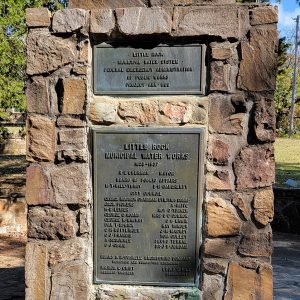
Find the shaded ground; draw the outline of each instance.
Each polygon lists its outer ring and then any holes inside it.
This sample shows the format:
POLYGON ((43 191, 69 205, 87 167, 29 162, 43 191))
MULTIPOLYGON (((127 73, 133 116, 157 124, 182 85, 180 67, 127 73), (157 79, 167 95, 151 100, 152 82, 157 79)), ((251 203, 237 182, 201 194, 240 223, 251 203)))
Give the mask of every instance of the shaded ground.
POLYGON ((300 235, 289 234, 283 233, 274 233, 274 241, 273 266, 274 290, 274 300, 300 300, 300 235))
POLYGON ((26 241, 26 237, 18 235, 12 236, 1 235, 0 238, 0 300, 16 300, 25 298, 24 268, 25 249, 26 241))

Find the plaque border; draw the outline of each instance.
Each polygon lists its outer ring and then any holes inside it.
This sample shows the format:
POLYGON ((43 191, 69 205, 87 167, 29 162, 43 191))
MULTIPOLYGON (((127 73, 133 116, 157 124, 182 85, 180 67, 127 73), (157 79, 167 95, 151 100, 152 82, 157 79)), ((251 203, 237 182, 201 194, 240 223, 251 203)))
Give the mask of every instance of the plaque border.
POLYGON ((200 271, 201 267, 200 262, 200 249, 202 241, 202 220, 203 222, 202 210, 204 194, 204 157, 206 129, 204 127, 192 128, 147 127, 119 128, 121 127, 110 128, 98 126, 92 126, 90 130, 92 135, 92 164, 93 186, 93 255, 93 283, 96 285, 104 284, 127 285, 154 286, 161 287, 189 287, 198 288, 200 279, 200 271), (97 216, 97 198, 98 194, 97 183, 97 168, 94 167, 97 165, 96 146, 96 136, 98 133, 103 134, 126 134, 130 133, 133 134, 146 133, 153 134, 157 133, 172 134, 198 134, 199 138, 198 151, 198 173, 197 184, 198 182, 197 192, 196 231, 196 241, 195 250, 196 264, 195 268, 196 272, 193 283, 152 282, 132 281, 121 281, 117 280, 113 281, 109 280, 101 280, 97 278, 97 273, 96 269, 97 261, 97 222, 96 224, 97 216))
MULTIPOLYGON (((119 91, 102 91, 96 90, 96 84, 98 77, 96 70, 97 68, 97 60, 95 59, 96 55, 97 48, 129 48, 129 46, 122 45, 116 46, 118 45, 111 45, 105 42, 93 46, 93 70, 92 74, 93 78, 93 91, 94 95, 154 95, 199 95, 206 96, 206 74, 207 70, 206 63, 206 48, 207 48, 205 44, 196 43, 186 44, 177 44, 179 43, 174 44, 170 43, 171 44, 159 44, 152 48, 165 47, 194 47, 196 46, 200 48, 201 52, 201 56, 202 68, 200 65, 200 91, 165 91, 161 90, 157 91, 149 91, 135 90, 125 91, 127 90, 119 91)), ((142 47, 135 49, 143 49, 142 47)))

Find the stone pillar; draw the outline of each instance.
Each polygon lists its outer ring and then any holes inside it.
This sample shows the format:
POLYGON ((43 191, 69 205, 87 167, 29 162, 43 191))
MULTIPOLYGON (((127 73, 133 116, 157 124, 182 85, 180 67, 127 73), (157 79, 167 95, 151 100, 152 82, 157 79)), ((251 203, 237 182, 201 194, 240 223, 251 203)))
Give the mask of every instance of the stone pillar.
POLYGON ((277 10, 271 6, 254 4, 245 5, 231 4, 232 0, 196 1, 141 1, 74 1, 70 3, 71 8, 50 14, 47 9, 28 9, 27 66, 27 158, 30 164, 27 170, 26 196, 28 205, 28 244, 26 250, 26 299, 185 299, 272 299, 271 232, 270 223, 273 217, 273 201, 272 186, 275 171, 273 143, 275 136, 275 113, 273 99, 275 85, 277 37, 277 10), (205 192, 203 206, 202 245, 200 251, 201 272, 199 289, 101 285, 93 285, 93 189, 91 171, 92 167, 89 128, 95 125, 101 126, 204 127, 207 133, 207 145, 205 155, 205 192), (161 40, 165 43, 172 40, 184 41, 188 43, 199 42, 207 45, 207 96, 139 96, 131 97, 94 95, 92 84, 92 46, 108 40, 120 42, 125 40, 137 41, 141 39, 161 40))

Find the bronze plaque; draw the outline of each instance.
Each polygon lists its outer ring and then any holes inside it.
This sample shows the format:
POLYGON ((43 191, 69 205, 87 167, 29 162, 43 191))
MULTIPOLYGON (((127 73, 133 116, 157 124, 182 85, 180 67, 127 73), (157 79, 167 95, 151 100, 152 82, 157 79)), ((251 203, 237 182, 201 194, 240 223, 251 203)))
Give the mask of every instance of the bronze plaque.
POLYGON ((205 65, 204 61, 205 45, 168 46, 164 45, 149 49, 126 47, 112 47, 107 44, 102 44, 94 47, 94 93, 97 94, 204 94, 205 78, 205 65))
POLYGON ((112 283, 181 286, 196 286, 198 282, 198 261, 200 237, 201 184, 202 162, 203 129, 173 129, 165 128, 157 129, 143 128, 121 129, 101 129, 93 129, 94 152, 93 156, 95 201, 94 232, 95 283, 112 283))

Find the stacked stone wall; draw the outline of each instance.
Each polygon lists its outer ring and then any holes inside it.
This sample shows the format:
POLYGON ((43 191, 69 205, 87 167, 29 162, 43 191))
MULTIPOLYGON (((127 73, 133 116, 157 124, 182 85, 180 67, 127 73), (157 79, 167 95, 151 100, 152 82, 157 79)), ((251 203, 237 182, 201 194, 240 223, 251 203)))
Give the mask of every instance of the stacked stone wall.
POLYGON ((273 217, 273 200, 272 185, 274 178, 274 163, 275 113, 273 99, 275 84, 277 39, 277 10, 271 6, 229 4, 235 1, 127 1, 126 8, 123 1, 74 1, 69 4, 73 8, 56 12, 52 15, 45 9, 27 9, 27 22, 29 29, 27 40, 28 73, 27 96, 27 158, 30 164, 27 170, 26 196, 28 205, 28 243, 26 251, 26 299, 199 299, 199 292, 194 289, 169 289, 106 285, 93 285, 93 240, 92 236, 93 208, 92 167, 89 128, 93 125, 119 127, 154 126, 206 127, 207 145, 205 156, 205 190, 203 206, 202 246, 200 250, 201 270, 199 291, 204 299, 272 299, 272 269, 271 265, 272 235, 270 224, 273 217), (92 86, 92 46, 105 41, 125 42, 138 44, 150 39, 155 42, 178 42, 193 43, 198 42, 206 44, 207 90, 206 96, 94 96, 92 86))

